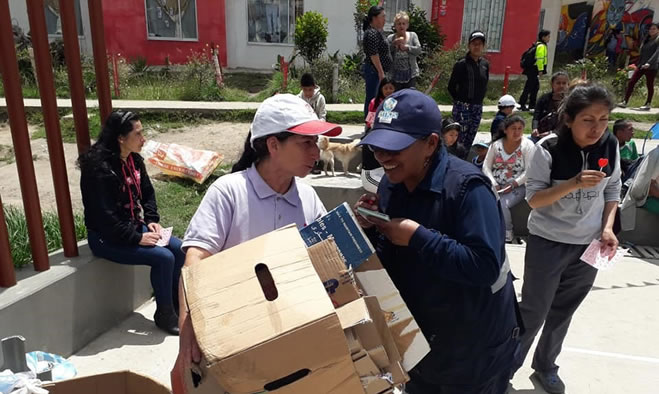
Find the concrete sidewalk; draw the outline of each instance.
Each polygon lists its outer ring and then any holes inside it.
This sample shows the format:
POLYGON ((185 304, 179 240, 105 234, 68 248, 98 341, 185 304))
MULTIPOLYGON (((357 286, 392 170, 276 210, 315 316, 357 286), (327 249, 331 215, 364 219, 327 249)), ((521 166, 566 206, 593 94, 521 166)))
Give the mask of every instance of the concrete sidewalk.
MULTIPOLYGON (((172 101, 160 100, 156 101, 138 100, 112 100, 113 108, 131 110, 175 111, 179 110, 197 112, 239 110, 256 110, 260 104, 259 102, 206 102, 184 101, 172 101)), ((363 104, 327 104, 326 109, 331 112, 363 111, 363 104)), ((659 108, 653 108, 649 111, 639 111, 628 108, 617 108, 612 112, 616 113, 637 114, 653 114, 659 116, 659 108)), ((40 99, 24 99, 24 104, 26 108, 40 108, 41 104, 40 99)), ((59 108, 71 108, 71 99, 57 99, 57 104, 59 108)), ((98 100, 86 100, 87 108, 98 108, 98 100)), ((499 111, 495 105, 484 106, 483 111, 492 113, 499 111)), ((446 112, 452 111, 452 105, 438 105, 440 110, 446 112)), ((6 103, 5 98, 0 98, 0 109, 6 108, 6 103)))
MULTIPOLYGON (((656 393, 659 386, 659 316, 656 312, 659 307, 659 260, 642 260, 626 256, 621 264, 608 271, 600 272, 593 289, 576 314, 558 362, 562 367, 560 373, 567 386, 567 394, 616 394, 623 393, 646 394, 656 393)), ((152 302, 143 306, 130 317, 70 358, 81 376, 110 371, 129 369, 149 376, 169 386, 169 373, 177 355, 178 347, 178 337, 166 336, 153 325, 152 318, 156 305, 152 302)), ((545 393, 537 384, 529 379, 531 358, 530 354, 523 367, 515 376, 511 393, 545 393)), ((523 278, 524 245, 508 245, 508 250, 513 272, 518 277, 523 278)), ((522 283, 520 279, 514 284, 519 295, 522 283)))

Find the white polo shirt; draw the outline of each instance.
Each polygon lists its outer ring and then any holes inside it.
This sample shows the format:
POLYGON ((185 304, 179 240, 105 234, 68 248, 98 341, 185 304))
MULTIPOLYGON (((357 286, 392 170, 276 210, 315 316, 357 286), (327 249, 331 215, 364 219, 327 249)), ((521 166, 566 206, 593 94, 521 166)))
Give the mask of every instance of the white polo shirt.
POLYGON ((223 176, 218 179, 210 186, 189 225, 184 237, 182 248, 185 252, 191 246, 198 247, 214 254, 292 223, 300 229, 328 212, 311 186, 294 179, 290 188, 285 194, 276 193, 262 178, 254 166, 247 170, 223 176))

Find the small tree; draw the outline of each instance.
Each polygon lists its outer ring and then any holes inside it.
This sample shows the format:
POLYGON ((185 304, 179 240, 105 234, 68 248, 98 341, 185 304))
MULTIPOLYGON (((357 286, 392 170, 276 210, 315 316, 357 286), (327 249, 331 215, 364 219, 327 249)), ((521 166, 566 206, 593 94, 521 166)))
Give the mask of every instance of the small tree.
POLYGON ((441 33, 440 27, 435 23, 428 20, 426 11, 411 2, 408 11, 410 21, 408 30, 416 33, 422 46, 423 51, 428 54, 432 53, 443 45, 445 39, 445 35, 441 33))
POLYGON ((328 32, 328 20, 319 13, 312 11, 308 11, 296 19, 294 39, 296 48, 307 63, 311 64, 318 59, 326 48, 328 32))

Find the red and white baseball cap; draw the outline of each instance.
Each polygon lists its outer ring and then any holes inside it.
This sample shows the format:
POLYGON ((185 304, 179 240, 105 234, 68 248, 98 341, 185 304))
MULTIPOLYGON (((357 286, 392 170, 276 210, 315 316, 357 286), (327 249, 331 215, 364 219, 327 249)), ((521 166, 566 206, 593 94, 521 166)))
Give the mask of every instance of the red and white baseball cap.
POLYGON ((339 125, 319 120, 314 111, 309 104, 299 97, 291 94, 278 94, 269 98, 262 102, 257 111, 251 125, 251 142, 259 138, 287 131, 299 135, 324 135, 332 137, 341 134, 342 129, 339 125))

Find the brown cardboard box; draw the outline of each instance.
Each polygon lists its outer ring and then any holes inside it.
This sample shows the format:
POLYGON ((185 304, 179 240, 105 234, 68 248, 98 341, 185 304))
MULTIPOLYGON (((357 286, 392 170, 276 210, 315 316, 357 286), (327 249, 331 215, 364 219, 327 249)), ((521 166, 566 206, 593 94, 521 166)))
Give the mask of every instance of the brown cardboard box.
POLYGON ((374 254, 354 271, 359 287, 367 295, 376 297, 386 316, 386 321, 402 360, 401 364, 405 371, 409 371, 430 352, 430 347, 426 339, 387 272, 383 267, 378 257, 374 254))
POLYGON ((349 352, 347 341, 333 306, 310 260, 304 243, 295 227, 288 227, 267 234, 229 249, 184 269, 182 274, 186 299, 195 332, 209 376, 228 392, 235 394, 260 392, 266 390, 276 393, 338 392, 347 393, 359 383, 349 352), (282 378, 290 378, 291 383, 281 386, 282 378))
POLYGON ((371 296, 358 299, 337 309, 337 314, 351 345, 352 358, 365 390, 368 393, 377 393, 393 386, 409 381, 409 377, 400 364, 402 360, 376 297, 371 296), (393 385, 382 379, 364 379, 364 377, 377 375, 391 373, 393 385))
POLYGON ((145 376, 128 371, 115 372, 83 377, 47 384, 42 387, 52 394, 171 394, 171 391, 166 387, 145 376))
POLYGON ((383 369, 392 363, 402 360, 400 355, 384 318, 384 316, 376 297, 369 296, 358 299, 340 308, 336 311, 344 330, 350 328, 354 333, 359 342, 379 368, 383 369))
POLYGON ((371 376, 376 376, 380 374, 380 371, 371 358, 368 354, 367 354, 362 357, 354 361, 355 368, 357 372, 360 377, 371 376))
POLYGON ((334 239, 330 238, 309 247, 308 250, 309 256, 335 307, 339 307, 359 298, 360 296, 352 271, 347 269, 336 245, 334 239))

